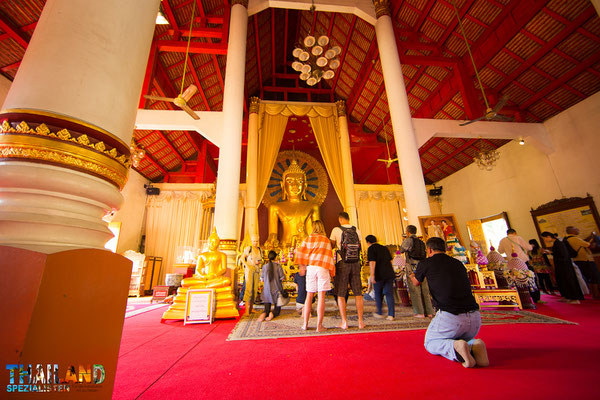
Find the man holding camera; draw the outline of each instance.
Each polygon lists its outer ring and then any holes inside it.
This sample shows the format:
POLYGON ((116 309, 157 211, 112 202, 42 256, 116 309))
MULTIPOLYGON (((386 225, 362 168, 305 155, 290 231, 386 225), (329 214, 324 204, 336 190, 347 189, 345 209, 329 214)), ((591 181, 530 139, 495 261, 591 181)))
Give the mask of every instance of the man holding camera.
POLYGON ((432 237, 426 242, 427 258, 419 262, 415 272, 408 276, 416 287, 427 278, 434 304, 438 310, 427 330, 425 337, 425 347, 431 354, 440 355, 450 360, 461 362, 466 369, 477 365, 483 367, 488 366, 489 362, 485 345, 481 339, 474 339, 479 331, 481 324, 481 318, 478 305, 471 292, 471 287, 465 267, 461 262, 445 254, 446 244, 442 238, 432 237))

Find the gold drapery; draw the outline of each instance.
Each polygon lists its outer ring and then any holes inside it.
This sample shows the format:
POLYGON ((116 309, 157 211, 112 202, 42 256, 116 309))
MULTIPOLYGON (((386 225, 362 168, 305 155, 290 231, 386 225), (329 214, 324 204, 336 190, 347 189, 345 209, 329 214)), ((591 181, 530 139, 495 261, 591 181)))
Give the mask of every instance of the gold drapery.
MULTIPOLYGON (((214 215, 214 202, 206 200, 213 192, 169 191, 164 191, 158 196, 148 196, 147 205, 146 240, 145 255, 163 257, 164 273, 169 273, 176 261, 178 246, 192 246, 199 249, 203 241, 207 240, 209 234, 212 227, 214 215)), ((158 280, 162 282, 162 275, 158 280)))
POLYGON ((402 201, 400 193, 395 191, 379 191, 357 191, 358 204, 357 207, 359 224, 359 228, 363 236, 370 234, 375 236, 380 244, 384 245, 401 244, 403 240, 402 201))
POLYGON ((344 188, 344 177, 341 156, 337 105, 333 104, 322 105, 273 103, 261 101, 259 112, 259 120, 258 127, 259 131, 258 162, 259 166, 257 188, 257 206, 261 202, 267 187, 271 172, 278 154, 288 118, 292 116, 308 116, 330 179, 343 207, 347 207, 344 188))

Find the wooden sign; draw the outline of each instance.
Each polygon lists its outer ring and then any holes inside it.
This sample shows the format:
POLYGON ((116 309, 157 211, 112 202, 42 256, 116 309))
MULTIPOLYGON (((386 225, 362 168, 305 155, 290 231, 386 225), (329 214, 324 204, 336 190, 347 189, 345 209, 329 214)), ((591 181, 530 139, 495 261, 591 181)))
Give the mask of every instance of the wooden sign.
POLYGON ((155 301, 162 301, 169 296, 169 292, 170 286, 155 286, 153 289, 153 296, 151 300, 151 303, 155 301))
POLYGON ((215 298, 215 293, 214 289, 194 289, 192 290, 188 290, 187 294, 184 320, 184 324, 197 323, 212 323, 214 318, 215 298))

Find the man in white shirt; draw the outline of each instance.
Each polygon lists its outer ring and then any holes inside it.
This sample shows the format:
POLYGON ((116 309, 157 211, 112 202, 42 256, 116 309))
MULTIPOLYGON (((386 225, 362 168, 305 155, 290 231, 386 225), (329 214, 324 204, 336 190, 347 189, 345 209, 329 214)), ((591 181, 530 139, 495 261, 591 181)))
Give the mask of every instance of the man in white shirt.
POLYGON ((498 252, 506 254, 507 261, 508 260, 512 259, 512 252, 516 253, 518 258, 525 262, 529 262, 529 258, 526 252, 532 250, 533 246, 528 243, 521 237, 517 235, 516 231, 513 229, 507 229, 507 237, 503 238, 499 243, 498 252))
POLYGON ((358 326, 360 329, 364 328, 363 315, 363 303, 361 275, 361 265, 360 260, 353 262, 344 262, 340 255, 342 239, 343 229, 348 229, 356 232, 358 236, 358 244, 362 242, 361 232, 349 222, 349 214, 341 211, 338 215, 340 226, 333 229, 331 233, 330 238, 333 247, 337 248, 336 257, 337 255, 336 272, 334 282, 334 293, 337 297, 338 306, 340 311, 340 316, 342 320, 339 328, 348 329, 346 314, 346 297, 349 283, 354 295, 358 317, 358 326))

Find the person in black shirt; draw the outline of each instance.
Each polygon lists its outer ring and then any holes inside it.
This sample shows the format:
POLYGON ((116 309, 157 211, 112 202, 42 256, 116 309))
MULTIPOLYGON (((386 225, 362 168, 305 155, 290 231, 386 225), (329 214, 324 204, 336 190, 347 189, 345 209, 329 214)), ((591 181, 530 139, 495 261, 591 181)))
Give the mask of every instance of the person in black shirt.
POLYGON ((373 284, 377 311, 372 315, 377 318, 383 318, 382 311, 383 296, 385 295, 388 311, 387 320, 393 320, 395 316, 395 303, 393 293, 393 282, 395 278, 395 273, 391 264, 391 256, 387 248, 377 243, 377 238, 373 235, 368 235, 365 239, 367 246, 367 258, 369 262, 371 274, 369 280, 373 284))
POLYGON ((431 354, 440 355, 450 360, 461 362, 464 367, 469 368, 478 365, 484 367, 489 365, 485 343, 480 339, 474 339, 479 331, 481 324, 481 318, 478 305, 471 292, 471 287, 465 267, 461 262, 445 254, 446 246, 444 240, 433 236, 426 243, 428 257, 418 263, 415 273, 408 275, 414 285, 419 285, 426 277, 428 282, 434 305, 438 310, 427 330, 425 337, 425 347, 431 354))

